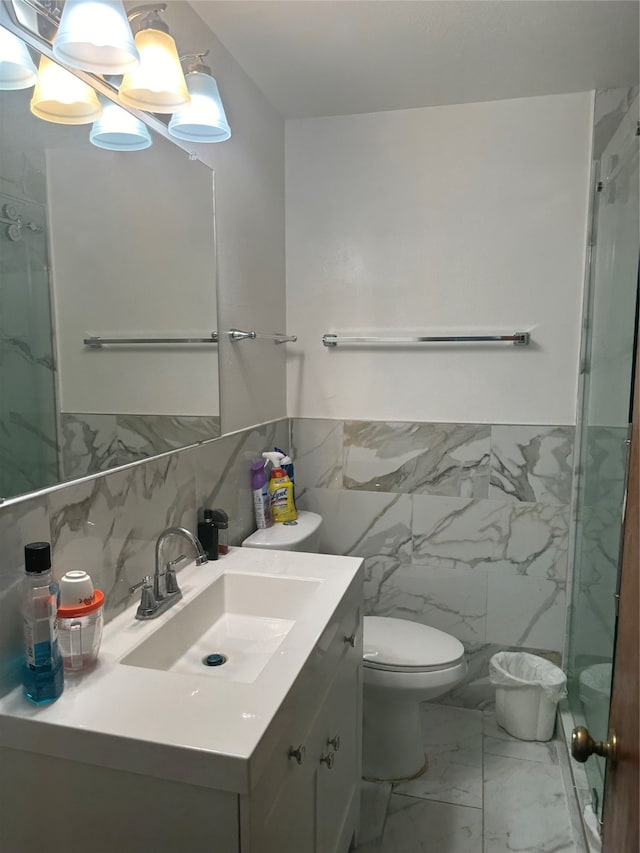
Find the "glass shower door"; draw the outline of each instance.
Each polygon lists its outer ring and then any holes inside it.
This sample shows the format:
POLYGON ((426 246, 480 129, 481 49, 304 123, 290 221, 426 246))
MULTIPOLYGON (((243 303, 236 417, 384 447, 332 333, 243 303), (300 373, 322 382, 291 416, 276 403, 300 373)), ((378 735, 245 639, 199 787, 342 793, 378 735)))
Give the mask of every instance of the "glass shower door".
MULTIPOLYGON (((595 198, 588 302, 586 312, 581 409, 578 421, 580 456, 578 472, 576 530, 568 670, 570 704, 575 724, 586 726, 595 740, 606 740, 607 734, 616 621, 616 597, 622 536, 638 293, 639 213, 638 102, 637 98, 611 139, 600 160, 595 198)), ((598 818, 602 816, 605 760, 593 755, 585 765, 598 818)))
POLYGON ((43 204, 3 192, 0 186, 0 497, 10 497, 59 482, 55 377, 48 267, 45 208, 43 204))

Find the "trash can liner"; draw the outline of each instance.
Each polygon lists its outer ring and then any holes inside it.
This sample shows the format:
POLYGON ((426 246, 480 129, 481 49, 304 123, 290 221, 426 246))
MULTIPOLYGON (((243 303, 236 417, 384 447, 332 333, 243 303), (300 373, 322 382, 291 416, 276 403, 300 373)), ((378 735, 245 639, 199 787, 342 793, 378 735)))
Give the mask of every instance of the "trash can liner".
POLYGON ((524 652, 501 652, 494 655, 491 659, 489 665, 489 674, 490 682, 496 686, 507 688, 538 687, 551 701, 558 701, 566 696, 566 675, 559 667, 540 657, 524 652))
POLYGON ((540 657, 523 652, 502 652, 494 655, 489 662, 489 675, 491 683, 496 686, 496 722, 511 735, 522 740, 548 741, 553 735, 558 702, 565 694, 566 675, 555 665, 540 657))

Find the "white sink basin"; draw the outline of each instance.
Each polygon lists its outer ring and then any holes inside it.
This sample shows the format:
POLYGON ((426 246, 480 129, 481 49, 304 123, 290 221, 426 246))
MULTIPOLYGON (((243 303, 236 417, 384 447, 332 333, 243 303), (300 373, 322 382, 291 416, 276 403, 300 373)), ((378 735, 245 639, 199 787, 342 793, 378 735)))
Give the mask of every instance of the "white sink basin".
POLYGON ((322 583, 319 579, 232 572, 223 574, 186 605, 176 605, 176 612, 147 639, 120 661, 125 665, 201 676, 205 678, 249 683, 254 681, 277 650, 322 583), (221 654, 226 660, 222 665, 209 666, 204 661, 211 654, 221 654))

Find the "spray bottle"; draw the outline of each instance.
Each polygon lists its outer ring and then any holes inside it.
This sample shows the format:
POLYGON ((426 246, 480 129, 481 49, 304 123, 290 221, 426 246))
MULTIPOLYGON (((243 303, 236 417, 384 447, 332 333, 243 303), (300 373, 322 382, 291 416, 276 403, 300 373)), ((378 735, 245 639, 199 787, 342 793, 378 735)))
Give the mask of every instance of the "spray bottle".
POLYGON ((256 461, 251 466, 251 484, 254 506, 256 525, 258 529, 265 529, 272 526, 270 499, 268 489, 269 477, 266 470, 267 460, 263 461, 256 461))
POLYGON ((280 466, 284 457, 281 452, 266 452, 262 454, 273 466, 269 483, 269 490, 272 518, 273 522, 284 522, 295 521, 297 517, 293 496, 293 484, 284 470, 280 466))

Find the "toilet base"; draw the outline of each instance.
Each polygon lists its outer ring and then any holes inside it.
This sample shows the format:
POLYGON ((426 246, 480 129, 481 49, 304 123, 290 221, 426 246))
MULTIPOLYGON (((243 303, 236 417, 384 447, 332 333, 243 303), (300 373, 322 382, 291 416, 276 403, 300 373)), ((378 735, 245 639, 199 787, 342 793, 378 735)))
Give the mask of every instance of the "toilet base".
POLYGON ((383 701, 378 694, 374 701, 366 702, 366 687, 363 720, 363 777, 380 781, 399 781, 417 777, 426 770, 426 761, 424 752, 420 714, 420 704, 415 701, 383 701))
POLYGON ((364 775, 362 777, 364 781, 375 783, 387 782, 400 783, 404 783, 413 781, 421 777, 428 770, 429 761, 426 752, 424 755, 424 761, 423 765, 417 773, 409 777, 387 779, 375 777, 371 777, 364 775))

